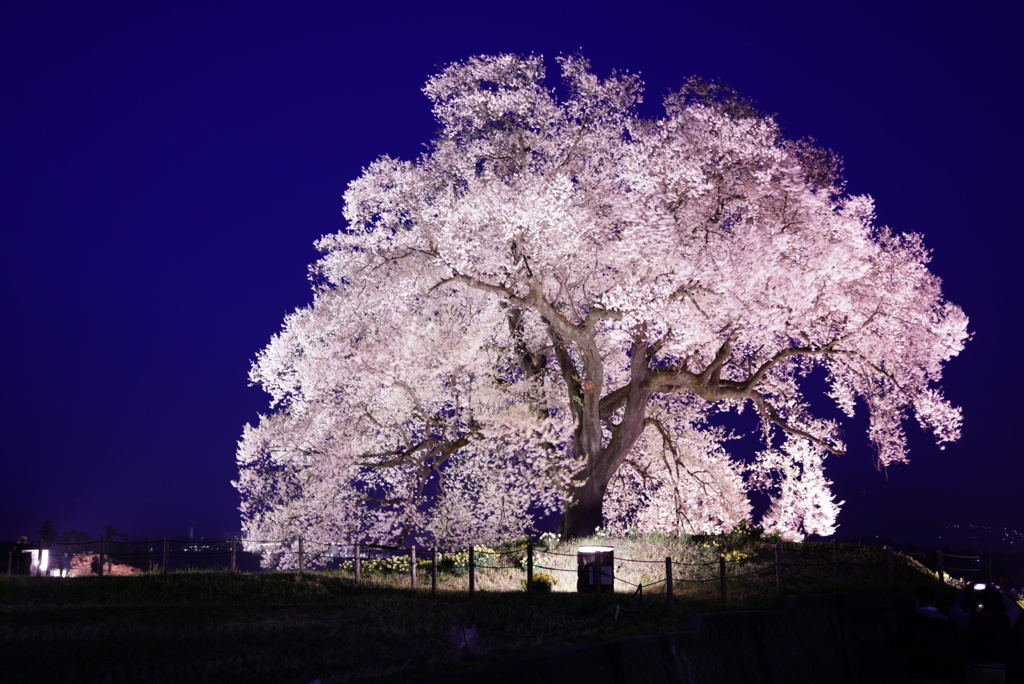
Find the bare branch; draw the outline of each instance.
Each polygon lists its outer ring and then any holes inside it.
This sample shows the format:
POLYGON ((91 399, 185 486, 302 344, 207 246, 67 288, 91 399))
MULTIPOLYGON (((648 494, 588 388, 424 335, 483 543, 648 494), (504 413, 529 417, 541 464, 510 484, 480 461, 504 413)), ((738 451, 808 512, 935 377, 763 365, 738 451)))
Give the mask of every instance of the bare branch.
POLYGON ((702 383, 707 383, 713 380, 717 383, 721 369, 730 356, 732 349, 732 345, 736 338, 736 332, 734 331, 729 333, 719 349, 714 360, 707 367, 701 375, 700 379, 702 383))
POLYGON ((829 452, 836 455, 844 455, 844 451, 806 431, 791 426, 765 398, 760 393, 754 392, 752 397, 760 413, 773 423, 788 433, 804 438, 819 446, 829 452))

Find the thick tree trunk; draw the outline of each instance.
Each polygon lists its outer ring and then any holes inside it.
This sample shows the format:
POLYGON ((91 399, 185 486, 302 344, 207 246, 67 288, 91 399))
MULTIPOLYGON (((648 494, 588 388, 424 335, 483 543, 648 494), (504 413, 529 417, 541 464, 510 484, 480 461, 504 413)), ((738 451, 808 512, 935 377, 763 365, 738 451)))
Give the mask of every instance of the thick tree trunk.
MULTIPOLYGON (((597 528, 603 526, 603 499, 614 470, 607 467, 609 457, 615 458, 609 450, 618 445, 603 446, 600 418, 588 420, 587 411, 581 411, 580 422, 574 434, 573 449, 578 453, 587 455, 587 464, 584 472, 578 475, 578 480, 570 492, 570 498, 564 511, 559 534, 563 538, 579 538, 593 535, 597 528)), ((585 394, 583 402, 585 409, 595 399, 585 394)), ((598 414, 595 405, 594 415, 598 414)))
POLYGON ((590 478, 578 488, 572 491, 570 500, 567 504, 562 517, 559 533, 563 539, 578 538, 592 536, 597 528, 603 526, 603 499, 608 483, 598 483, 594 478, 590 478))
POLYGON ((650 391, 643 383, 647 370, 647 342, 639 337, 634 343, 631 356, 631 375, 628 394, 620 421, 613 425, 610 438, 603 444, 604 422, 601 414, 599 394, 593 390, 600 388, 600 383, 588 380, 593 375, 600 379, 604 374, 587 372, 588 381, 582 384, 582 409, 577 414, 579 422, 574 437, 574 444, 579 453, 588 455, 584 478, 570 493, 570 499, 563 514, 560 530, 562 538, 577 538, 593 535, 596 529, 603 526, 603 498, 612 479, 642 432, 650 391))

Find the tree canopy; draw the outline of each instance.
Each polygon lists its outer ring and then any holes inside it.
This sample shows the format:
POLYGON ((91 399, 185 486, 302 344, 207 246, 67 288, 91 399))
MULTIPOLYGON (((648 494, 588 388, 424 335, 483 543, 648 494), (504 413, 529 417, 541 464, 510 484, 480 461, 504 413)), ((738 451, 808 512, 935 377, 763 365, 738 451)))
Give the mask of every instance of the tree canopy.
POLYGON ((490 540, 527 531, 537 515, 561 510, 564 534, 585 535, 599 526, 701 533, 728 529, 750 516, 749 491, 768 491, 773 501, 761 523, 792 536, 833 531, 838 509, 821 466, 826 455, 844 451, 838 422, 815 416, 807 388, 822 386, 844 415, 867 409, 869 437, 882 464, 907 460, 904 423, 912 416, 941 443, 958 439, 961 417, 938 390, 944 363, 961 350, 968 336, 966 316, 944 298, 920 235, 876 226, 871 198, 844 194, 836 157, 806 141, 787 140, 774 120, 726 87, 694 79, 664 100, 664 116, 652 119, 637 113, 643 86, 636 76, 620 73, 598 79, 583 57, 560 57, 561 87, 548 87, 541 56, 479 56, 449 66, 425 83, 440 130, 425 153, 411 161, 383 157, 369 165, 345 192, 345 228, 318 241, 322 257, 311 267, 315 301, 293 313, 252 365, 251 380, 271 394, 273 412, 245 429, 237 455, 244 524, 250 537, 388 541, 428 537, 442 544, 490 540), (715 413, 755 411, 764 443, 760 453, 733 454, 715 413))

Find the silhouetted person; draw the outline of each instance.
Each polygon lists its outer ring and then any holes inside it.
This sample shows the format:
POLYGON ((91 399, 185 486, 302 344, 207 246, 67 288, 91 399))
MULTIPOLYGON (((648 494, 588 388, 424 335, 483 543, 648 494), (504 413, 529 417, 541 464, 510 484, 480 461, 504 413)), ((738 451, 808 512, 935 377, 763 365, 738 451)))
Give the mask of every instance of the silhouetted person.
POLYGON ((918 610, 900 620, 890 636, 889 645, 898 662, 902 681, 918 684, 948 684, 955 679, 963 635, 957 626, 936 607, 936 593, 929 588, 923 587, 914 592, 918 610))
POLYGON ((1004 684, 1006 680, 1006 665, 1010 655, 1012 629, 1021 611, 1015 602, 1005 596, 994 587, 979 584, 958 599, 954 605, 951 615, 967 632, 967 664, 965 684, 1004 684))
POLYGON ((60 576, 65 577, 69 576, 71 567, 71 561, 74 555, 63 545, 60 555, 60 576))
POLYGON ((16 575, 29 575, 31 571, 32 554, 28 553, 30 549, 30 539, 26 536, 22 536, 12 549, 12 573, 16 575))
POLYGON ((22 550, 22 543, 20 538, 11 548, 9 552, 8 571, 10 574, 15 575, 20 574, 20 561, 22 550))

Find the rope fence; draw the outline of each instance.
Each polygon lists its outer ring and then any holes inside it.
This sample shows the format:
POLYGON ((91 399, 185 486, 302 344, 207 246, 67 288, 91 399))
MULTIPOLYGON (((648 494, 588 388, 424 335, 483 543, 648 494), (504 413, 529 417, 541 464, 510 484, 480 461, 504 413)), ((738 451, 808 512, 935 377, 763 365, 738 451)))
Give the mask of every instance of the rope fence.
MULTIPOLYGON (((574 554, 554 551, 542 543, 526 543, 510 549, 495 550, 478 547, 443 551, 437 548, 387 546, 354 542, 315 542, 300 538, 289 540, 232 539, 199 540, 165 539, 136 542, 106 540, 68 544, 16 545, 8 554, 7 573, 58 576, 125 574, 191 569, 201 564, 233 572, 251 570, 257 554, 271 553, 287 561, 283 565, 304 573, 313 565, 349 572, 356 583, 363 581, 367 571, 373 574, 407 574, 410 588, 425 588, 420 573, 429 577, 430 592, 437 593, 440 573, 466 579, 465 588, 472 596, 478 588, 478 573, 500 571, 523 574, 522 585, 527 591, 550 590, 552 584, 575 586, 578 591, 598 594, 626 589, 642 603, 644 590, 658 587, 671 606, 676 597, 714 589, 725 606, 731 595, 748 596, 769 587, 863 581, 870 575, 877 583, 883 576, 889 584, 895 583, 895 557, 899 555, 923 564, 930 556, 916 552, 900 553, 888 547, 841 546, 837 543, 780 543, 756 553, 722 552, 715 559, 702 562, 668 557, 657 559, 608 555, 608 563, 585 562, 583 549, 574 554), (748 579, 773 575, 774 582, 749 583, 748 579)), ((931 556, 938 581, 945 584, 953 573, 971 573, 972 579, 992 578, 991 555, 957 555, 939 551, 931 556)))

